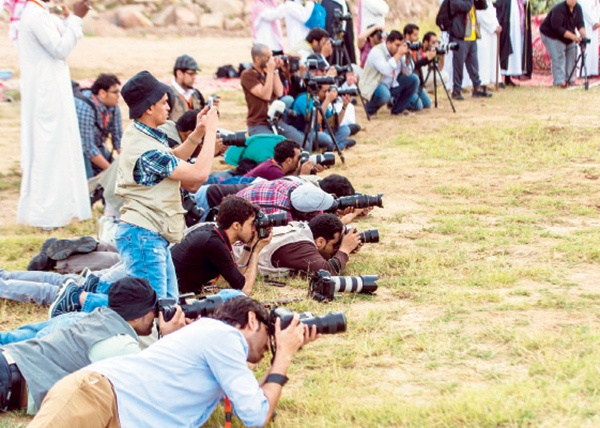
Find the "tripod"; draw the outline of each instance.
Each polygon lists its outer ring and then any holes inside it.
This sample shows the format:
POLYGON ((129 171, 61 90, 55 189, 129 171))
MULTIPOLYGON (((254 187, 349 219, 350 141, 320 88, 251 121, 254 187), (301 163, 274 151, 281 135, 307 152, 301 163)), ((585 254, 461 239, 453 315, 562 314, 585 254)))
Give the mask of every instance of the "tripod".
POLYGON ((318 120, 319 114, 323 121, 325 128, 333 143, 342 163, 346 162, 329 122, 326 119, 325 113, 322 107, 320 100, 307 84, 308 91, 307 96, 307 106, 310 106, 310 101, 313 100, 312 107, 307 117, 307 125, 304 134, 304 138, 302 144, 303 149, 306 146, 310 133, 313 132, 314 136, 313 144, 318 144, 319 125, 318 120))
POLYGON ((585 58, 586 60, 586 50, 587 44, 589 39, 583 38, 579 45, 580 52, 568 77, 567 82, 570 82, 580 62, 581 62, 580 77, 581 77, 583 73, 584 80, 584 84, 585 90, 588 90, 589 88, 588 76, 586 63, 585 58))
POLYGON ((456 113, 456 110, 450 95, 444 83, 438 64, 437 57, 429 63, 429 69, 424 81, 426 82, 433 70, 434 95, 434 102, 435 108, 438 108, 438 104, 437 89, 438 85, 437 81, 437 77, 439 77, 450 104, 454 113, 456 113))

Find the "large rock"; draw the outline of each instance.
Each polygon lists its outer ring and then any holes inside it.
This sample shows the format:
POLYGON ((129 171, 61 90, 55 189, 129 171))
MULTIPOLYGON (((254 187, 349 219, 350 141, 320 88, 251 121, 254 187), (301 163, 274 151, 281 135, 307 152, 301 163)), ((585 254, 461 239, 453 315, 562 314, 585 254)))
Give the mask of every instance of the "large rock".
POLYGON ((213 13, 220 13, 227 17, 241 16, 243 10, 244 4, 243 0, 205 0, 204 5, 213 13))
POLYGON ((200 19, 200 27, 203 28, 219 28, 219 29, 223 28, 224 21, 224 17, 222 13, 211 13, 209 14, 203 14, 200 19))
POLYGON ((167 26, 190 25, 198 25, 199 21, 197 14, 189 8, 185 6, 171 5, 164 8, 153 17, 152 22, 157 26, 163 27, 167 26))
POLYGON ((246 28, 246 26, 244 22, 241 18, 229 18, 224 20, 224 29, 228 31, 232 31, 241 30, 245 28, 246 28))
POLYGON ((153 27, 153 23, 141 12, 144 10, 144 6, 138 5, 130 5, 119 8, 115 16, 115 22, 119 27, 127 29, 134 28, 146 28, 153 27))
POLYGON ((116 37, 125 35, 125 31, 114 24, 112 21, 102 14, 97 13, 95 10, 90 12, 83 18, 83 30, 85 34, 101 37, 111 36, 116 37))

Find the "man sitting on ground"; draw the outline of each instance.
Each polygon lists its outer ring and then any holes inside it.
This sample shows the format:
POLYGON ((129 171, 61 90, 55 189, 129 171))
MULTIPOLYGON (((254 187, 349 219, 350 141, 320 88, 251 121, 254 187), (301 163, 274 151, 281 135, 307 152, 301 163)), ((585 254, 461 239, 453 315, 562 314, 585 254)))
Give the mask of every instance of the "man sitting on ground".
MULTIPOLYGON (((157 294, 144 279, 127 277, 115 283, 109 292, 109 306, 79 317, 71 326, 58 329, 51 334, 39 339, 32 339, 10 345, 3 346, 0 353, 0 409, 4 411, 28 407, 28 413, 35 413, 49 390, 60 379, 90 364, 107 358, 140 352, 140 346, 137 340, 139 335, 150 335, 156 315, 157 294)), ((177 313, 167 324, 159 314, 159 323, 162 334, 166 335, 184 326, 185 320, 182 310, 177 307, 177 313)))
POLYGON ((220 275, 228 282, 231 288, 239 290, 249 295, 252 291, 256 278, 259 252, 271 241, 270 234, 267 238, 259 240, 254 221, 260 208, 237 196, 231 195, 223 199, 218 211, 217 225, 211 224, 202 225, 190 231, 181 243, 175 245, 170 249, 177 275, 180 292, 185 293, 191 292, 198 293, 202 292, 204 285, 214 280, 220 275), (232 244, 239 242, 244 244, 240 265, 245 267, 238 267, 233 256, 232 244))
POLYGON ((325 58, 329 57, 333 52, 329 34, 326 30, 317 27, 310 31, 305 39, 296 45, 290 48, 291 53, 299 55, 301 63, 305 63, 307 59, 310 55, 317 54, 325 58))
POLYGON ((109 167, 113 160, 112 151, 105 145, 110 134, 112 148, 119 153, 122 134, 122 122, 120 109, 118 104, 120 95, 120 82, 115 74, 100 74, 89 90, 85 89, 75 96, 75 104, 84 156, 87 179, 93 177, 109 167))
POLYGON ((235 413, 246 426, 264 426, 272 417, 283 387, 287 380, 286 373, 294 355, 301 347, 316 339, 316 327, 310 329, 295 315, 289 326, 282 331, 280 319, 275 320, 274 328, 270 331, 269 314, 262 304, 246 297, 236 297, 219 306, 211 318, 202 318, 159 341, 137 355, 124 356, 94 364, 67 377, 55 385, 46 397, 39 413, 29 427, 87 426, 86 428, 143 426, 164 427, 202 426, 208 419, 220 401, 226 396, 230 400, 235 413), (247 363, 259 363, 269 348, 270 335, 274 335, 277 345, 277 352, 263 382, 258 383, 247 363))

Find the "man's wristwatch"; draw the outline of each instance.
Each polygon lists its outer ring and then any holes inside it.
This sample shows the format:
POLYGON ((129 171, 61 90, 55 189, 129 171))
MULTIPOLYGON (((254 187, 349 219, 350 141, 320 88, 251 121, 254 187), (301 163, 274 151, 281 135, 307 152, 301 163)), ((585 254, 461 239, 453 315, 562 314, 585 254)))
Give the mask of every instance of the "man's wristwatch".
POLYGON ((289 379, 287 376, 273 373, 268 375, 265 381, 265 385, 267 383, 275 383, 281 385, 282 387, 287 383, 289 379))

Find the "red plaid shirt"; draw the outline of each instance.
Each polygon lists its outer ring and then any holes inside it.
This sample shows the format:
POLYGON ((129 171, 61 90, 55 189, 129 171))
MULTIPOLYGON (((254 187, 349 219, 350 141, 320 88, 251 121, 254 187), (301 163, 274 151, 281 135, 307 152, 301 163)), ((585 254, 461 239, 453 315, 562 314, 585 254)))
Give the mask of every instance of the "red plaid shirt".
POLYGON ((301 185, 300 183, 284 179, 281 180, 267 181, 252 185, 238 192, 236 195, 248 200, 252 203, 258 205, 265 214, 270 214, 284 212, 287 216, 289 222, 293 220, 291 212, 292 208, 290 195, 292 191, 301 185))

